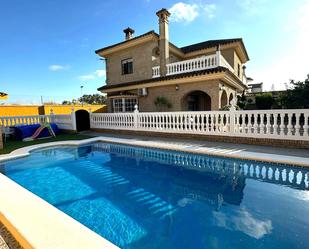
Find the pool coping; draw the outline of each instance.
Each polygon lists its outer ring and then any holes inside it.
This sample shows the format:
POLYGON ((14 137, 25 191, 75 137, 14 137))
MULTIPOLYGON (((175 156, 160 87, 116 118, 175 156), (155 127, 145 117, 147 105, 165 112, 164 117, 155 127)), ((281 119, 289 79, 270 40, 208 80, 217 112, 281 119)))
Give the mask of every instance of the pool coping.
MULTIPOLYGON (((25 248, 44 248, 48 249, 81 248, 111 248, 118 248, 118 247, 91 230, 42 199, 0 173, 0 204, 0 220, 9 230, 21 245, 25 248), (22 200, 22 205, 17 205, 16 200, 22 200), (24 215, 29 213, 32 215, 24 215)), ((132 139, 101 136, 82 140, 76 140, 52 142, 34 145, 21 148, 4 155, 0 155, 0 162, 17 159, 28 156, 33 150, 59 146, 77 146, 89 144, 96 142, 104 142, 122 144, 150 148, 154 148, 192 153, 238 159, 291 165, 296 166, 309 167, 309 157, 288 156, 238 150, 224 149, 219 149, 194 145, 189 145, 152 141, 146 141, 139 139, 132 139)))
POLYGON ((100 136, 81 140, 74 140, 51 142, 29 146, 17 149, 8 154, 0 155, 0 162, 28 156, 33 151, 39 149, 57 146, 78 146, 88 144, 95 142, 103 142, 123 144, 149 148, 155 148, 167 150, 180 151, 189 153, 206 155, 237 159, 255 161, 279 164, 284 164, 294 166, 309 167, 309 153, 308 157, 290 156, 279 154, 264 153, 260 152, 245 151, 241 149, 237 150, 233 149, 216 148, 212 147, 173 143, 153 141, 147 141, 139 139, 123 138, 100 136))

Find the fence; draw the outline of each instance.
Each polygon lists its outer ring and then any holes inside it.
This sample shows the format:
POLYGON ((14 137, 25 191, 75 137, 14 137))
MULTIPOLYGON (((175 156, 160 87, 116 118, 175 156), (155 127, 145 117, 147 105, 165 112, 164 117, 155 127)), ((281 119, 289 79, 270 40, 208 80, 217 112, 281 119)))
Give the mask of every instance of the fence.
POLYGON ((130 113, 122 113, 98 114, 92 113, 90 116, 90 127, 94 129, 111 129, 158 132, 193 134, 213 135, 234 136, 243 137, 266 138, 296 140, 309 140, 308 130, 309 126, 309 109, 298 109, 296 110, 265 110, 243 111, 218 111, 196 112, 149 112, 142 113, 138 112, 130 113))
POLYGON ((70 130, 75 131, 76 129, 75 113, 73 111, 72 114, 54 115, 55 114, 47 115, 43 115, 21 116, 0 116, 0 127, 10 127, 20 125, 28 125, 48 122, 49 123, 56 123, 59 128, 59 129, 66 130, 70 130))

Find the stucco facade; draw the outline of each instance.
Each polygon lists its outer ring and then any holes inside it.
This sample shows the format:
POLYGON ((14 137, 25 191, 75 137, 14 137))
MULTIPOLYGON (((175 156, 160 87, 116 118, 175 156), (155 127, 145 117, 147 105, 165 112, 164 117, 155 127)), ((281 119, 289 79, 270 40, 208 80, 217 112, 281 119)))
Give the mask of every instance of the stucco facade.
POLYGON ((167 10, 163 9, 157 12, 159 19, 159 35, 154 30, 134 38, 133 37, 134 30, 129 28, 125 29, 125 41, 97 50, 97 54, 106 60, 106 70, 107 74, 106 85, 97 89, 108 95, 108 112, 121 112, 132 111, 132 101, 139 105, 139 110, 145 112, 163 111, 217 110, 229 104, 233 98, 247 88, 244 75, 243 66, 249 59, 241 38, 220 40, 213 40, 195 44, 180 48, 169 42, 168 21, 169 14, 167 10), (162 109, 154 104, 159 96, 171 104, 162 109))
POLYGON ((107 79, 106 84, 116 84, 133 81, 147 79, 152 77, 152 69, 153 65, 152 60, 152 50, 158 46, 154 41, 148 41, 146 43, 128 48, 111 54, 106 57, 106 65, 107 79), (133 67, 133 74, 122 74, 121 67, 121 61, 129 58, 132 58, 134 62, 133 67))

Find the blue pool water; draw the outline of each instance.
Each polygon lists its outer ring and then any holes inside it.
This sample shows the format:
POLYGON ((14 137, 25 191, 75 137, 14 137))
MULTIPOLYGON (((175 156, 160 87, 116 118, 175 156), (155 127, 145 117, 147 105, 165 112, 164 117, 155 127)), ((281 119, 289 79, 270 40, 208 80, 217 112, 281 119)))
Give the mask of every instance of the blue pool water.
POLYGON ((28 158, 0 163, 0 172, 7 176, 104 237, 122 248, 158 248, 162 249, 171 248, 199 249, 204 248, 222 249, 261 248, 294 248, 309 248, 309 168, 288 167, 288 166, 203 156, 184 153, 102 143, 96 143, 78 148, 72 147, 60 147, 34 151, 28 158))

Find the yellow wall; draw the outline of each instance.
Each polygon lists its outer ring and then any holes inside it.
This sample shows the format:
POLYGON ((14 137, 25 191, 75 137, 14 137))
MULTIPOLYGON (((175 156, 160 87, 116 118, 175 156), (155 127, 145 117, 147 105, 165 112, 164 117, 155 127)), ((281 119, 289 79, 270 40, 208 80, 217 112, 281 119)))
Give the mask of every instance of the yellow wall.
POLYGON ((73 107, 75 111, 77 110, 81 110, 81 109, 89 111, 99 113, 105 112, 108 110, 107 109, 106 105, 82 105, 84 106, 78 105, 73 106, 69 105, 58 105, 32 106, 12 105, 8 106, 0 105, 0 116, 18 116, 46 114, 46 115, 50 114, 51 109, 52 109, 54 114, 67 114, 71 113, 73 107))
POLYGON ((0 116, 13 116, 32 115, 38 115, 39 113, 39 106, 23 106, 19 105, 13 106, 15 105, 10 106, 6 106, 0 105, 0 116))
POLYGON ((102 113, 107 111, 107 107, 104 105, 77 105, 73 106, 69 105, 45 105, 44 108, 44 113, 46 114, 50 114, 52 108, 54 114, 67 114, 72 112, 72 108, 74 108, 75 111, 80 110, 85 110, 97 113, 102 113))

